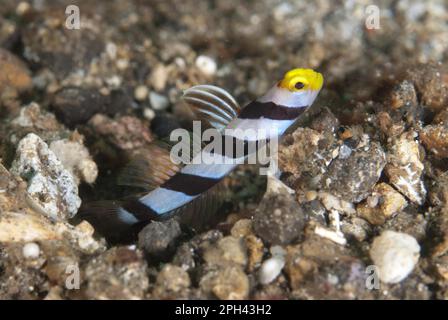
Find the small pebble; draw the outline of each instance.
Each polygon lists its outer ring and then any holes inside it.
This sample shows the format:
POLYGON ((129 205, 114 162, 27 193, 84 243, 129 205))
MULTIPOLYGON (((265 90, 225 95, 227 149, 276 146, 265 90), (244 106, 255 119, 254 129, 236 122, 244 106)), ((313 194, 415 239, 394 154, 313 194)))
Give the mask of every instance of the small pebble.
POLYGON ((317 193, 317 192, 313 190, 310 190, 305 193, 306 200, 309 202, 312 201, 316 199, 318 194, 317 193))
POLYGON ((176 220, 167 220, 169 221, 160 222, 154 221, 149 224, 140 231, 138 243, 140 248, 149 256, 159 258, 163 258, 169 255, 174 247, 175 244, 181 234, 181 230, 179 225, 176 220))
POLYGON ((200 70, 200 71, 206 75, 210 76, 215 74, 217 70, 217 65, 215 61, 210 57, 202 55, 198 56, 195 63, 196 65, 200 70))
POLYGON ((162 64, 158 64, 151 73, 149 81, 151 85, 155 90, 160 91, 164 90, 168 79, 168 68, 166 67, 162 64))
POLYGON ((162 269, 158 274, 156 280, 156 286, 155 293, 162 298, 165 293, 170 292, 176 293, 186 289, 190 286, 190 279, 188 273, 181 268, 181 267, 170 264, 165 264, 162 269))
POLYGON ((117 48, 116 44, 110 42, 106 44, 106 52, 109 58, 113 60, 115 60, 117 55, 117 48))
POLYGON ((284 257, 286 255, 286 251, 280 246, 273 246, 270 248, 270 252, 272 256, 284 257))
POLYGON ((283 258, 277 257, 273 257, 263 262, 263 263, 260 269, 259 278, 260 283, 263 284, 268 284, 275 280, 278 276, 283 268, 285 264, 285 262, 283 258))
POLYGON ((238 300, 247 299, 249 295, 250 287, 249 279, 244 271, 240 266, 234 265, 228 265, 228 266, 207 272, 200 280, 199 285, 202 291, 211 293, 219 299, 222 300, 238 300))
POLYGON ((124 70, 128 68, 129 66, 129 60, 125 59, 118 59, 116 63, 118 69, 120 70, 124 70))
POLYGON ((4 93, 3 92, 6 88, 10 88, 17 92, 23 92, 27 91, 32 88, 32 79, 30 76, 30 72, 28 68, 23 61, 13 54, 6 50, 0 48, 0 92, 4 93))
POLYGON ((140 85, 136 87, 134 91, 134 96, 136 100, 141 102, 146 100, 148 97, 149 91, 147 87, 143 85, 140 85))
POLYGON ((16 9, 16 13, 18 16, 22 16, 27 13, 30 9, 31 8, 30 4, 24 1, 23 1, 19 3, 16 9))
POLYGON ((143 116, 148 120, 152 120, 154 119, 156 115, 154 111, 150 108, 144 108, 143 111, 143 116))
POLYGON ((169 101, 167 97, 164 96, 153 91, 152 90, 149 94, 149 100, 151 105, 154 110, 162 110, 166 109, 169 105, 169 101))
POLYGON ((110 77, 105 79, 106 83, 111 87, 116 88, 120 87, 122 83, 122 79, 121 77, 117 75, 114 75, 110 77))
POLYGON ((339 158, 341 159, 345 159, 349 157, 351 155, 352 149, 348 146, 344 144, 340 147, 339 152, 339 158))
POLYGON ((35 259, 39 257, 40 251, 39 245, 35 243, 31 242, 24 245, 22 252, 23 252, 23 256, 27 259, 35 259))
POLYGON ((415 238, 407 234, 388 230, 383 232, 380 236, 376 237, 373 242, 370 251, 370 255, 373 262, 379 269, 379 276, 380 280, 386 283, 398 283, 407 277, 413 270, 419 258, 420 247, 415 238))
POLYGON ((234 225, 231 230, 231 235, 235 237, 240 237, 250 235, 252 232, 252 220, 248 219, 239 219, 234 225))
POLYGON ((220 265, 235 264, 243 266, 247 266, 247 249, 245 243, 243 239, 231 236, 227 236, 219 240, 216 244, 211 246, 204 251, 203 257, 204 261, 211 265, 220 265))

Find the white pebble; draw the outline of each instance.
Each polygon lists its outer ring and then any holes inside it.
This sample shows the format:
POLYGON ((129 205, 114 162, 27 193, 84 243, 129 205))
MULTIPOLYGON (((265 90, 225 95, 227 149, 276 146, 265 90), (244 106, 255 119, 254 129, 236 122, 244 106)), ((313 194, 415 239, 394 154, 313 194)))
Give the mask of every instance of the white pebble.
POLYGON ((280 246, 276 245, 277 246, 273 246, 270 248, 270 252, 272 256, 283 257, 286 255, 286 251, 280 246))
POLYGON ((352 149, 346 145, 344 143, 339 149, 339 157, 340 159, 344 159, 348 158, 351 154, 352 153, 352 149))
POLYGON ((166 85, 169 75, 169 71, 168 67, 167 67, 162 64, 157 64, 159 65, 156 65, 151 73, 150 78, 150 82, 153 88, 158 91, 161 91, 165 89, 166 85))
POLYGON ((380 236, 376 237, 373 242, 370 251, 370 256, 374 264, 378 267, 380 280, 386 283, 398 283, 407 277, 412 271, 418 261, 419 257, 420 247, 415 238, 407 234, 386 230, 380 236))
POLYGON ((22 16, 27 13, 30 9, 31 8, 30 4, 24 1, 21 1, 16 8, 16 14, 20 16, 22 16))
POLYGON ((113 60, 116 59, 117 53, 117 47, 115 43, 110 42, 106 44, 106 52, 109 58, 113 60))
POLYGON ((155 114, 154 110, 153 110, 149 108, 144 108, 143 111, 143 116, 148 120, 153 120, 155 118, 155 114))
POLYGON ((149 95, 150 104, 154 110, 162 110, 166 109, 169 105, 169 102, 168 98, 164 96, 153 91, 151 91, 149 95))
POLYGON ((116 88, 120 87, 122 83, 122 79, 118 75, 114 75, 110 77, 105 79, 106 83, 111 87, 116 88))
POLYGON ((261 284, 268 284, 275 280, 279 275, 285 264, 284 258, 280 255, 277 255, 270 258, 263 262, 261 266, 259 276, 259 280, 261 284))
POLYGON ((134 96, 136 100, 141 102, 142 101, 146 100, 148 97, 149 91, 147 87, 143 85, 140 85, 136 87, 134 91, 134 96))
POLYGON ((27 179, 27 191, 28 199, 38 211, 55 220, 72 218, 77 212, 81 204, 81 200, 78 194, 78 186, 76 180, 70 171, 65 168, 61 161, 49 147, 40 137, 33 133, 28 133, 19 143, 16 150, 16 156, 11 166, 10 172, 18 176, 29 175, 31 171, 33 176, 27 179))
POLYGON ((210 76, 215 74, 217 70, 217 65, 215 61, 210 57, 202 55, 198 56, 195 63, 202 73, 203 73, 210 76))
POLYGON ((39 257, 40 251, 38 244, 32 242, 30 243, 25 244, 22 250, 23 256, 27 259, 35 259, 39 257))
POLYGON ((330 240, 338 244, 342 245, 346 245, 347 241, 345 238, 343 233, 339 231, 328 230, 328 229, 318 226, 316 226, 315 231, 315 233, 319 236, 330 240))
POLYGON ((129 66, 129 60, 125 59, 118 59, 116 63, 118 69, 120 70, 124 70, 128 68, 129 66))

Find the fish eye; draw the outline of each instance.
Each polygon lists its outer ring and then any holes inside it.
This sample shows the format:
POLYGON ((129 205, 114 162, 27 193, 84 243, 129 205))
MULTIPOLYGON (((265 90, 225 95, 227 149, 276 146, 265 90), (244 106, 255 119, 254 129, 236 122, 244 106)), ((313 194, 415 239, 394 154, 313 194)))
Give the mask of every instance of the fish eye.
POLYGON ((299 90, 303 88, 304 88, 305 84, 304 83, 299 81, 300 82, 298 82, 293 86, 298 90, 299 90))

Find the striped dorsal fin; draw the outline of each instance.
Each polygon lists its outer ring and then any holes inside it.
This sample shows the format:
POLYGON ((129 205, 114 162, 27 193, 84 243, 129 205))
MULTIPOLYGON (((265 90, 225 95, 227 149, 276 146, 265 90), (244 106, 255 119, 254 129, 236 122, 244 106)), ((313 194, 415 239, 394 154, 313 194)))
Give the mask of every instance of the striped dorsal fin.
POLYGON ((156 188, 168 180, 180 170, 180 165, 176 164, 171 160, 169 146, 166 146, 161 143, 153 143, 146 150, 133 158, 129 162, 118 175, 117 182, 118 185, 135 187, 143 189, 145 191, 150 191, 156 188))
POLYGON ((196 117, 200 120, 205 122, 216 129, 221 130, 227 126, 227 124, 237 117, 241 109, 238 103, 233 97, 233 96, 223 89, 212 85, 199 85, 189 88, 184 92, 183 99, 188 105, 196 117))

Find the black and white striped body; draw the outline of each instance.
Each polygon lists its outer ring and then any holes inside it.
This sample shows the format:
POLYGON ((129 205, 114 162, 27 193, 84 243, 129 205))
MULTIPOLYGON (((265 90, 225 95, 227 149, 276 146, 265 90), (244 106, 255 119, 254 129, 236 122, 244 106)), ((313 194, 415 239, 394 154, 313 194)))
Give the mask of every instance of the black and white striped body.
POLYGON ((242 109, 238 116, 229 122, 225 127, 223 134, 224 139, 231 139, 235 145, 240 143, 248 150, 236 159, 229 148, 222 148, 221 153, 206 147, 197 155, 203 161, 194 161, 200 159, 193 159, 192 163, 185 166, 177 173, 161 185, 140 198, 124 204, 119 210, 119 219, 128 224, 135 224, 140 222, 161 219, 175 210, 194 200, 199 196, 217 184, 237 166, 243 163, 249 155, 249 150, 255 150, 271 138, 281 136, 299 117, 315 99, 317 92, 311 92, 308 96, 294 97, 286 90, 274 86, 266 95, 257 100, 250 103, 242 109), (256 134, 248 137, 240 133, 250 130, 256 134), (246 147, 252 143, 258 144, 254 149, 246 147), (258 132, 263 132, 262 137, 258 132))
MULTIPOLYGON (((314 101, 323 85, 323 76, 314 70, 298 68, 287 72, 282 79, 263 96, 242 108, 230 94, 221 88, 209 85, 199 85, 185 90, 183 97, 196 119, 215 129, 222 141, 217 142, 215 134, 211 134, 210 142, 182 168, 171 156, 176 153, 173 146, 173 154, 156 144, 149 146, 137 158, 132 160, 118 177, 119 185, 143 188, 146 193, 122 200, 98 201, 83 206, 78 214, 79 218, 89 221, 99 233, 114 242, 125 242, 134 241, 139 231, 151 221, 168 219, 174 215, 188 228, 199 230, 204 226, 217 222, 219 206, 222 202, 221 181, 236 167, 246 161, 259 160, 259 156, 268 143, 272 146, 314 101)), ((202 135, 206 136, 207 129, 202 135)))

